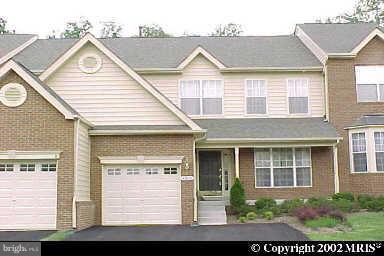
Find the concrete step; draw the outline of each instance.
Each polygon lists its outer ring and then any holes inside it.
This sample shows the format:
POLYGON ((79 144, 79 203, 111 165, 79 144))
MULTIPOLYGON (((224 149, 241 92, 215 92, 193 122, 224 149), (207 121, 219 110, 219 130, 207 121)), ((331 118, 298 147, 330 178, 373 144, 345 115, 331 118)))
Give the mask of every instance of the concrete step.
POLYGON ((223 196, 219 195, 221 196, 202 196, 203 200, 206 201, 223 201, 223 196))
POLYGON ((198 202, 199 206, 225 206, 225 201, 200 201, 198 202))
POLYGON ((227 218, 225 210, 225 202, 223 201, 199 201, 198 208, 198 221, 200 225, 225 225, 227 222, 227 218))
POLYGON ((203 210, 205 211, 198 211, 198 217, 225 217, 226 219, 226 213, 221 211, 209 211, 203 210))
POLYGON ((226 218, 213 218, 203 217, 199 217, 199 225, 223 225, 227 224, 227 222, 226 218))

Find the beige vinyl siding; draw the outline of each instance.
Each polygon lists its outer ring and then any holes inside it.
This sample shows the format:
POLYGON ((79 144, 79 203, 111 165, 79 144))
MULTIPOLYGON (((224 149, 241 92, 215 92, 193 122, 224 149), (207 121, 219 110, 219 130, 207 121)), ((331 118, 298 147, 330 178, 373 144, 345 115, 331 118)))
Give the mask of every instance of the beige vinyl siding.
POLYGON ((78 130, 77 145, 77 154, 76 183, 75 181, 76 187, 76 197, 78 201, 83 201, 90 200, 90 148, 91 148, 89 135, 88 134, 88 128, 83 122, 79 122, 78 130))
MULTIPOLYGON (((292 78, 309 78, 309 115, 316 117, 320 117, 324 115, 324 84, 323 77, 321 72, 277 72, 261 73, 257 72, 241 73, 221 73, 214 64, 213 64, 200 54, 184 69, 182 74, 159 74, 143 75, 146 79, 150 81, 166 96, 177 105, 180 106, 179 99, 179 79, 218 79, 223 80, 224 90, 224 114, 216 117, 238 118, 241 117, 254 117, 257 115, 247 115, 245 112, 245 79, 265 79, 267 82, 267 114, 260 117, 291 117, 288 113, 287 92, 287 79, 292 78)), ((304 115, 295 115, 295 117, 300 116, 304 115)))
POLYGON ((171 112, 141 86, 106 56, 92 45, 88 44, 71 58, 48 79, 47 84, 53 88, 57 93, 81 114, 85 118, 96 125, 149 125, 153 124, 162 125, 180 125, 185 124, 171 112), (87 74, 82 72, 78 66, 78 61, 81 56, 90 53, 97 53, 102 59, 102 66, 100 70, 93 74, 87 74))

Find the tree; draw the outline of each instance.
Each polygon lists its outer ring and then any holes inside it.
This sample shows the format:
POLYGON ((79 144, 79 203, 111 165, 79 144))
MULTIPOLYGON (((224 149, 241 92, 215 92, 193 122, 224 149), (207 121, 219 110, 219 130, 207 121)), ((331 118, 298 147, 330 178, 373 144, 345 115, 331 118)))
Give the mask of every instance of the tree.
POLYGON ((346 23, 369 22, 373 22, 380 26, 384 25, 384 0, 358 0, 358 2, 351 13, 347 13, 331 18, 326 19, 328 22, 341 23, 346 23))
POLYGON ((101 37, 104 38, 116 38, 121 36, 122 26, 117 24, 115 24, 117 23, 112 21, 108 21, 106 22, 102 22, 103 28, 102 26, 101 33, 101 37))
POLYGON ((139 37, 170 37, 171 35, 165 32, 164 31, 158 24, 151 24, 149 25, 145 25, 139 26, 139 37))
POLYGON ((14 34, 15 32, 15 30, 8 30, 7 25, 7 20, 1 17, 0 18, 0 34, 14 34))
POLYGON ((86 34, 89 30, 93 27, 90 21, 86 19, 82 18, 81 18, 79 22, 69 22, 66 24, 66 28, 64 32, 61 35, 62 38, 79 38, 86 34))
POLYGON ((221 24, 217 26, 216 27, 214 32, 209 35, 213 36, 219 36, 232 37, 239 36, 243 33, 242 26, 239 24, 233 23, 229 23, 225 25, 223 25, 221 24))

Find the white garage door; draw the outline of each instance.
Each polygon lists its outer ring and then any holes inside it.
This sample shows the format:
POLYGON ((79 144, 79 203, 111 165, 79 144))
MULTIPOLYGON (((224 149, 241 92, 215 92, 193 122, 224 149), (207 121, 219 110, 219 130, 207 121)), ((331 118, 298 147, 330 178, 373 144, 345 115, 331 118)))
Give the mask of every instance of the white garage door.
POLYGON ((102 201, 103 209, 102 213, 103 219, 103 225, 121 225, 144 224, 181 224, 181 210, 180 173, 178 167, 140 167, 118 166, 110 167, 106 166, 103 170, 103 186, 102 201))
POLYGON ((41 162, 22 161, 18 162, 0 162, 0 230, 5 230, 9 229, 14 230, 18 229, 37 230, 43 230, 56 229, 56 207, 57 203, 56 188, 56 163, 52 162, 41 162))

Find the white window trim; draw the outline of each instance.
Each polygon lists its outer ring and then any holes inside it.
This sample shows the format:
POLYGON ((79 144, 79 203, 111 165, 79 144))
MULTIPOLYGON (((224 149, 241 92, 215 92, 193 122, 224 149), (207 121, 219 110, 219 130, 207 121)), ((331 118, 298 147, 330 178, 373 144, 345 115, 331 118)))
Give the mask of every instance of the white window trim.
POLYGON ((310 184, 312 185, 306 186, 297 186, 296 167, 297 169, 296 162, 295 149, 299 147, 295 147, 294 148, 290 148, 292 149, 293 157, 293 167, 292 165, 293 171, 293 177, 294 185, 292 186, 274 186, 274 182, 273 171, 274 168, 285 168, 283 167, 273 167, 273 157, 272 152, 273 148, 269 148, 270 158, 270 167, 271 186, 257 186, 256 175, 256 155, 255 151, 253 152, 254 162, 254 176, 255 188, 260 189, 282 188, 309 188, 313 187, 313 183, 312 162, 312 158, 311 147, 300 147, 298 148, 304 148, 309 149, 309 153, 310 167, 309 165, 310 171, 310 184))
MULTIPOLYGON (((59 168, 57 160, 31 160, 27 159, 23 160, 17 160, 19 159, 15 160, 5 160, 7 161, 1 160, 0 163, 5 164, 12 164, 13 166, 13 171, 9 171, 8 173, 12 173, 16 172, 27 173, 31 175, 38 172, 51 173, 57 173, 59 168), (42 171, 42 165, 45 164, 55 164, 56 166, 56 170, 54 171, 42 171), (22 164, 33 164, 34 166, 34 171, 20 171, 20 168, 22 164)), ((0 176, 1 174, 2 173, 7 173, 7 171, 3 172, 0 172, 0 176)))
POLYGON ((179 79, 178 84, 178 107, 183 111, 181 108, 181 98, 182 100, 181 93, 181 82, 184 81, 189 81, 193 80, 195 81, 199 81, 200 85, 200 97, 193 97, 195 98, 199 98, 200 102, 200 113, 199 115, 195 115, 187 114, 188 116, 193 118, 206 117, 223 117, 224 115, 224 96, 225 92, 224 83, 224 79, 196 79, 190 78, 192 79, 179 79), (221 114, 203 114, 203 90, 202 81, 211 81, 209 80, 220 81, 221 81, 222 89, 222 93, 221 97, 222 101, 221 107, 222 105, 221 114))
POLYGON ((368 67, 375 67, 379 66, 384 67, 384 65, 356 65, 354 68, 355 87, 356 95, 356 99, 357 103, 371 103, 384 102, 384 98, 383 100, 380 100, 380 88, 379 90, 380 85, 383 85, 384 87, 384 83, 377 83, 367 84, 369 83, 363 84, 358 84, 357 81, 357 75, 356 68, 359 67, 363 67, 361 66, 368 67), (358 91, 358 85, 376 85, 376 89, 377 97, 376 101, 361 101, 359 100, 358 91))
POLYGON ((367 127, 369 128, 350 129, 349 132, 349 154, 350 168, 350 172, 353 174, 367 174, 371 173, 380 174, 384 174, 384 171, 377 171, 376 160, 376 154, 374 137, 374 133, 377 132, 384 132, 384 127, 380 128, 381 127, 367 127), (353 157, 352 138, 352 134, 354 133, 365 133, 366 144, 367 162, 367 172, 355 172, 354 170, 353 157))
POLYGON ((295 116, 299 117, 304 116, 310 116, 311 114, 311 108, 310 89, 310 79, 307 77, 294 77, 290 78, 287 78, 286 81, 286 87, 285 85, 286 93, 286 103, 287 115, 290 116, 295 116), (288 81, 291 80, 296 80, 298 79, 303 80, 307 80, 308 92, 308 97, 307 95, 308 101, 307 99, 308 105, 308 109, 307 113, 290 113, 289 106, 289 98, 290 98, 288 90, 288 81))
POLYGON ((244 105, 244 116, 252 116, 267 117, 269 114, 269 108, 268 85, 268 80, 266 79, 260 79, 256 78, 254 79, 245 79, 244 82, 244 99, 243 97, 244 105), (266 112, 265 114, 249 113, 247 111, 247 100, 248 96, 247 95, 247 81, 253 81, 255 80, 264 81, 265 83, 266 91, 265 95, 266 101, 266 112))
POLYGON ((27 92, 25 88, 22 84, 16 83, 9 83, 5 85, 0 89, 0 102, 4 104, 5 106, 10 107, 16 107, 20 106, 26 101, 27 97, 27 92), (6 92, 10 87, 14 87, 20 92, 20 96, 17 101, 9 101, 5 96, 6 92))

